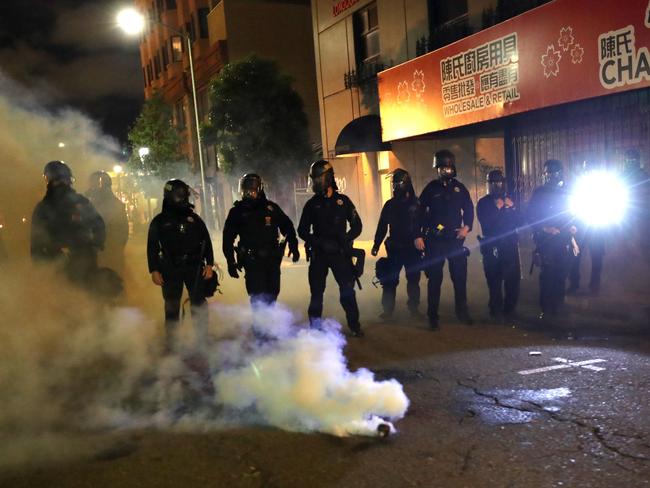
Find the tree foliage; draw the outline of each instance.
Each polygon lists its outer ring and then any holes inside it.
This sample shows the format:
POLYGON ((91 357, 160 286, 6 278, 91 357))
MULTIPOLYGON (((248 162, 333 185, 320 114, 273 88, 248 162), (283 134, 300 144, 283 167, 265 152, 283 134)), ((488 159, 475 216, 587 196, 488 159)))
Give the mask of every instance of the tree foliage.
POLYGON ((212 82, 210 94, 212 103, 209 125, 205 128, 205 135, 214 140, 220 160, 220 167, 227 173, 251 171, 261 174, 266 180, 278 181, 280 176, 285 176, 304 169, 311 156, 311 149, 307 128, 307 118, 303 110, 303 103, 299 95, 292 87, 290 77, 280 73, 274 62, 252 55, 244 59, 226 65, 217 79, 212 82))
POLYGON ((172 123, 172 109, 165 102, 159 93, 155 93, 151 98, 145 101, 142 110, 128 136, 132 151, 132 155, 129 162, 133 169, 142 170, 148 174, 164 177, 171 176, 177 164, 184 159, 179 150, 181 142, 181 138, 172 123), (149 148, 149 154, 141 158, 138 152, 140 148, 149 148))

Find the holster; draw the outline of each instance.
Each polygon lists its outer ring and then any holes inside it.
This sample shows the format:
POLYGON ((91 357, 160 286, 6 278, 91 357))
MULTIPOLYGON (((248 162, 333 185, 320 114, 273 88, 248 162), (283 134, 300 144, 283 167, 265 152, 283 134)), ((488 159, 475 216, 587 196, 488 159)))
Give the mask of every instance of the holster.
POLYGON ((350 254, 352 261, 353 269, 356 278, 360 278, 364 274, 365 260, 365 250, 357 248, 352 248, 350 254))

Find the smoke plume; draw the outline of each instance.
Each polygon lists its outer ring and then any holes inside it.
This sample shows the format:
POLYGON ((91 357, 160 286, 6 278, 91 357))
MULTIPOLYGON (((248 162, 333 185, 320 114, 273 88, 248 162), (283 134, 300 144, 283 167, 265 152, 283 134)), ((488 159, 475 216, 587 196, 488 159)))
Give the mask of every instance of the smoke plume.
POLYGON ((369 370, 349 371, 343 353, 345 340, 336 321, 325 321, 323 330, 311 330, 290 310, 281 306, 259 309, 254 316, 248 305, 211 304, 209 338, 195 338, 190 327, 184 327, 177 352, 163 355, 162 301, 157 288, 147 282, 145 255, 141 236, 129 242, 126 276, 126 306, 110 307, 97 302, 85 291, 67 283, 57 265, 36 266, 29 261, 29 221, 33 207, 43 195, 42 166, 49 160, 62 159, 69 163, 79 182, 96 169, 111 169, 117 145, 99 132, 96 125, 80 113, 69 111, 54 114, 41 111, 19 87, 0 76, 0 153, 6 170, 0 202, 3 225, 0 236, 7 248, 8 259, 0 259, 0 449, 0 468, 29 461, 62 459, 75 436, 145 428, 192 430, 218 429, 230 425, 267 425, 295 431, 316 431, 338 435, 375 435, 378 424, 403 418, 409 403, 400 384, 394 380, 377 382, 369 370), (17 106, 12 100, 24 101, 17 106))

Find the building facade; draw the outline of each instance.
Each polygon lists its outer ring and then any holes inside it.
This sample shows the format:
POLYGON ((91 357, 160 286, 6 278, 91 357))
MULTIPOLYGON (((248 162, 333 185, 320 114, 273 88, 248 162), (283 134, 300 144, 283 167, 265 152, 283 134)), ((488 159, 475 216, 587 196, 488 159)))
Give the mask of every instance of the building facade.
MULTIPOLYGON (((204 122, 210 110, 209 85, 225 64, 245 57, 253 53, 276 62, 280 71, 293 77, 295 90, 301 95, 308 120, 312 144, 320 147, 320 122, 318 109, 313 47, 311 43, 311 16, 309 0, 136 0, 136 7, 152 19, 141 39, 140 48, 144 82, 145 98, 149 98, 156 92, 161 93, 164 99, 173 109, 173 122, 183 140, 182 151, 188 158, 194 170, 198 172, 198 158, 189 66, 186 41, 161 23, 191 36, 200 120, 204 122)), ((236 174, 231 179, 220 173, 217 156, 212 145, 204 144, 203 151, 206 178, 209 185, 208 192, 218 222, 232 203, 236 174)))
POLYGON ((425 0, 311 0, 324 153, 331 158, 338 174, 345 178, 350 196, 357 202, 369 237, 382 203, 391 195, 386 174, 399 166, 411 172, 418 193, 433 178, 432 157, 436 150, 447 147, 457 155, 459 179, 466 184, 475 202, 484 194, 485 176, 491 169, 504 168, 512 186, 525 199, 540 178, 544 159, 562 158, 573 173, 585 162, 620 164, 625 148, 638 147, 647 166, 650 151, 648 78, 640 54, 647 44, 648 0, 633 0, 624 7, 612 0, 585 1, 425 0), (621 85, 599 90, 599 36, 636 23, 636 30, 618 50, 628 49, 635 73, 627 78, 627 59, 621 54, 607 69, 607 75, 621 85), (374 146, 366 141, 355 149, 349 135, 365 130, 368 117, 378 118, 380 126, 374 146), (463 71, 465 66, 475 66, 475 56, 486 54, 492 65, 481 65, 482 72, 463 71), (489 95, 491 107, 476 106, 479 95, 489 95), (502 54, 512 47, 513 38, 518 50, 507 59, 502 54), (620 62, 623 66, 622 80, 618 80, 620 62), (631 45, 636 32, 637 48, 631 45), (537 78, 525 79, 532 72, 537 78))

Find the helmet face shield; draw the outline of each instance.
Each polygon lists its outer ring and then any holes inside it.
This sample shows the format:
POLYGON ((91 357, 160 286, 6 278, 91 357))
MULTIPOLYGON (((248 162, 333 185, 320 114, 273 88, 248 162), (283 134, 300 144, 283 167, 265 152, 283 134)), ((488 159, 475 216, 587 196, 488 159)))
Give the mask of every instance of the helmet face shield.
POLYGON ((506 187, 506 183, 505 178, 501 170, 493 170, 488 173, 487 178, 487 190, 488 194, 492 195, 501 196, 505 194, 506 187))
POLYGON ((558 170, 554 171, 548 168, 544 170, 543 175, 544 184, 548 185, 557 186, 563 186, 563 170, 558 170))
POLYGON ((544 164, 543 179, 545 185, 556 186, 560 187, 564 185, 563 172, 563 167, 562 163, 558 160, 547 160, 544 164))
POLYGON ((406 194, 411 188, 411 181, 409 173, 407 171, 400 169, 396 169, 392 174, 392 188, 394 196, 398 196, 406 194))
POLYGON ((328 183, 329 180, 327 172, 319 176, 310 176, 311 184, 312 191, 317 194, 321 193, 325 193, 330 185, 328 183))
POLYGON ((439 166, 438 165, 437 170, 439 178, 445 180, 449 180, 455 178, 457 174, 456 170, 455 165, 451 165, 439 166))
POLYGON ((170 180, 165 184, 164 191, 164 200, 170 205, 177 208, 188 207, 192 207, 189 200, 190 194, 190 190, 187 184, 180 180, 170 180))
POLYGON ((454 155, 450 150, 443 149, 435 153, 433 160, 433 168, 436 169, 438 176, 441 180, 449 180, 455 178, 457 174, 455 163, 456 160, 454 155))
POLYGON ((335 188, 334 170, 331 164, 328 161, 320 160, 313 163, 311 166, 309 174, 310 184, 312 190, 315 194, 326 193, 329 187, 335 188))
POLYGON ((174 204, 179 205, 189 203, 189 193, 187 189, 182 187, 172 189, 171 196, 171 200, 174 204))
POLYGON ((252 174, 248 175, 244 175, 240 180, 239 189, 240 194, 243 199, 255 200, 259 197, 263 189, 263 184, 261 178, 257 175, 252 174))

